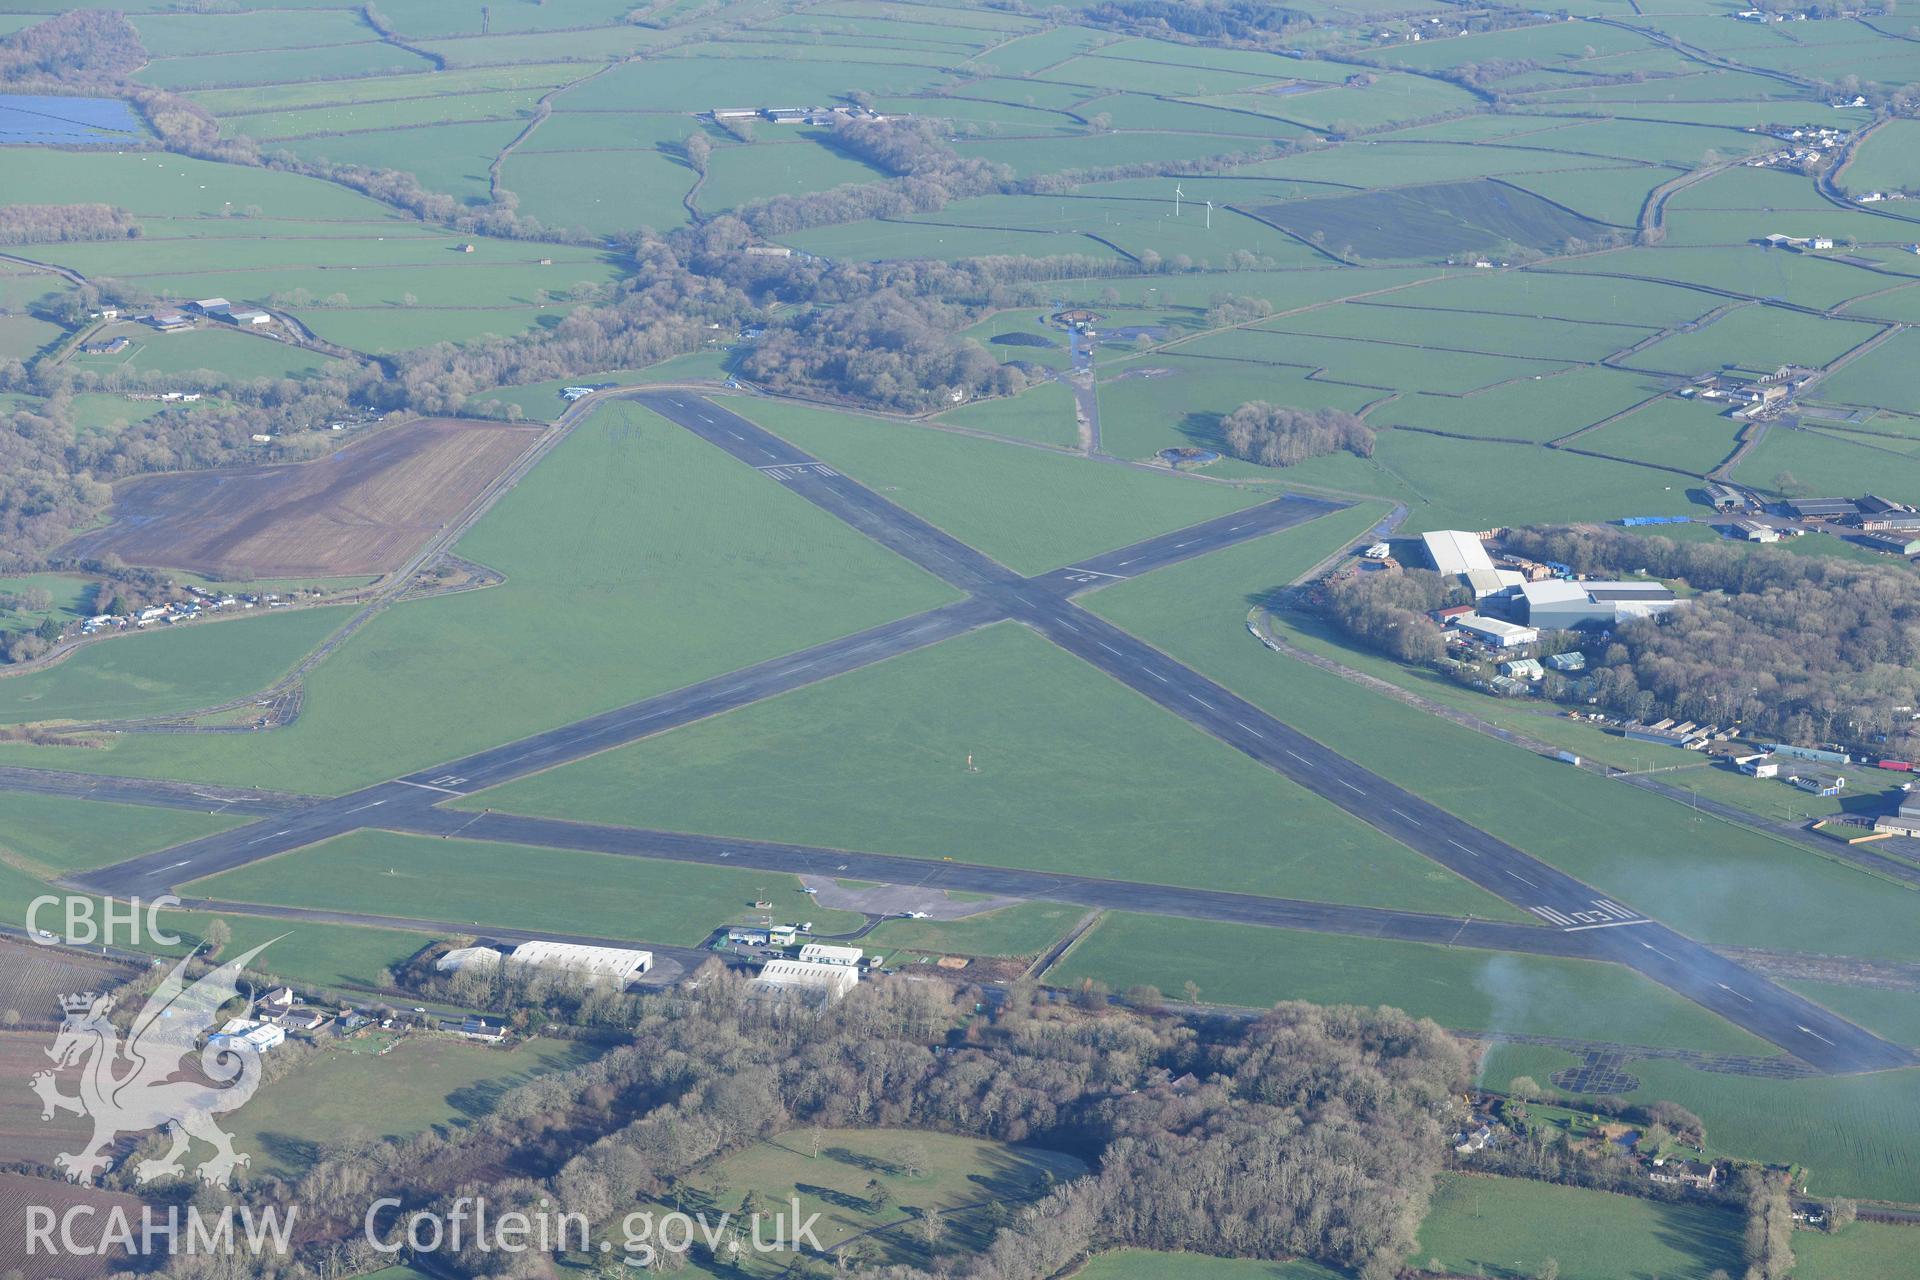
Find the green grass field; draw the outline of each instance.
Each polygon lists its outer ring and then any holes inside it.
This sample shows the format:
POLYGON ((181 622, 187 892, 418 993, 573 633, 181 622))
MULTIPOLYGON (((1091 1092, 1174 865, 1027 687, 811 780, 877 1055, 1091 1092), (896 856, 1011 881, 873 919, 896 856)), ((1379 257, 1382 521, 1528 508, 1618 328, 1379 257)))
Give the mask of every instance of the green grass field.
POLYGON ((411 1136, 428 1129, 461 1126, 486 1114, 500 1094, 530 1079, 591 1061, 593 1050, 567 1042, 537 1039, 505 1050, 422 1033, 407 1038, 387 1054, 374 1056, 333 1048, 267 1087, 227 1122, 237 1148, 253 1155, 253 1172, 291 1178, 339 1143, 411 1136), (378 1108, 366 1105, 373 1096, 381 1099, 378 1108))
POLYGON ((481 794, 463 804, 577 819, 634 824, 1097 876, 1447 912, 1506 913, 1504 905, 1265 769, 1233 753, 1024 629, 1005 624, 481 794))
POLYGON ((1335 1280, 1339 1274, 1313 1263, 1302 1261, 1270 1262, 1246 1259, 1225 1259, 1190 1253, 1171 1254, 1129 1249, 1098 1254, 1080 1270, 1073 1273, 1075 1280, 1159 1280, 1163 1277, 1178 1276, 1186 1280, 1335 1280))
MULTIPOLYGON (((765 1140, 703 1167, 687 1179, 688 1189, 718 1211, 737 1210, 748 1193, 770 1206, 784 1206, 798 1196, 801 1215, 821 1214, 814 1230, 824 1248, 832 1249, 867 1231, 888 1263, 925 1262, 928 1253, 912 1231, 912 1209, 938 1209, 951 1228, 935 1253, 950 1255, 979 1248, 991 1238, 991 1225, 977 1209, 996 1202, 1016 1206, 1043 1193, 1049 1185, 1084 1175, 1087 1166, 1065 1153, 925 1131, 881 1129, 799 1129, 765 1140), (886 1189, 885 1207, 869 1208, 870 1182, 886 1189)), ((751 1275, 775 1275, 786 1258, 770 1255, 753 1258, 751 1275)))
POLYGON ((1278 496, 1270 491, 1231 488, 1186 478, 1131 470, 853 415, 756 400, 730 406, 1017 571, 1035 574, 1278 496))
POLYGON ((482 932, 489 925, 687 946, 700 944, 715 928, 753 918, 752 902, 767 896, 790 914, 804 910, 822 934, 858 928, 860 916, 817 908, 800 897, 795 877, 670 862, 368 831, 362 831, 198 882, 196 895, 238 902, 323 906, 344 911, 444 921, 482 932))
POLYGON ((127 336, 134 346, 116 355, 76 355, 70 360, 75 369, 99 372, 122 369, 140 373, 207 375, 204 381, 246 381, 262 378, 290 378, 313 374, 331 362, 326 356, 285 343, 223 327, 204 327, 177 333, 162 333, 143 326, 114 325, 105 336, 127 336))
POLYGON ((50 667, 0 678, 0 723, 128 718, 188 712, 267 688, 350 616, 345 608, 301 608, 249 618, 210 620, 97 639, 50 667))
POLYGON ((1705 1011, 1624 969, 1590 962, 1118 913, 1077 942, 1047 979, 1062 986, 1095 979, 1118 991, 1143 983, 1179 999, 1189 980, 1197 985, 1202 1002, 1260 1008, 1285 1000, 1395 1007, 1465 1032, 1493 1031, 1766 1055, 1770 1047, 1705 1011))
MULTIPOLYGON (((0 790, 0 852, 24 868, 49 876, 89 869, 228 829, 247 820, 239 817, 0 790)), ((213 810, 219 802, 210 800, 206 808, 213 810)))
POLYGON ((1635 1197, 1509 1178, 1444 1173, 1410 1262, 1417 1270, 1446 1275, 1474 1274, 1514 1278, 1535 1276, 1548 1258, 1557 1261, 1564 1280, 1614 1280, 1624 1276, 1703 1280, 1716 1270, 1737 1274, 1741 1268, 1741 1217, 1718 1207, 1661 1204, 1635 1197))

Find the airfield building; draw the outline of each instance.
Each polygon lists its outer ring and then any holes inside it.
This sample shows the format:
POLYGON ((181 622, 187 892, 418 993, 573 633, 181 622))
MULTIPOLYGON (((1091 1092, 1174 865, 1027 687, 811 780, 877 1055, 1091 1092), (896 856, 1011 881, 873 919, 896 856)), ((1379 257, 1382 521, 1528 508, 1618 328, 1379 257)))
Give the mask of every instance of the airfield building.
POLYGON ((653 968, 653 955, 649 951, 535 940, 518 945, 508 958, 511 963, 568 972, 593 981, 622 986, 653 968))
POLYGON ((1524 582, 1524 575, 1518 571, 1497 569, 1477 534, 1465 531, 1445 530, 1422 534, 1422 541, 1428 560, 1438 572, 1458 578, 1471 591, 1477 600, 1524 582))
POLYGON ((781 959, 770 961, 752 981, 754 985, 764 989, 787 992, 796 992, 826 1001, 837 1000, 852 991, 859 983, 859 969, 852 965, 781 959))
POLYGON ((1520 625, 1500 619, 1468 614, 1454 619, 1452 626, 1490 648, 1499 649, 1515 648, 1535 643, 1539 640, 1539 631, 1533 627, 1520 625))
POLYGON ((799 959, 804 962, 848 966, 858 966, 864 957, 863 948, 816 943, 807 943, 800 948, 799 959))
POLYGON ((1657 582, 1555 580, 1522 584, 1518 593, 1522 614, 1529 625, 1540 630, 1566 630, 1586 628, 1610 628, 1629 619, 1656 616, 1677 607, 1678 601, 1672 590, 1657 582))

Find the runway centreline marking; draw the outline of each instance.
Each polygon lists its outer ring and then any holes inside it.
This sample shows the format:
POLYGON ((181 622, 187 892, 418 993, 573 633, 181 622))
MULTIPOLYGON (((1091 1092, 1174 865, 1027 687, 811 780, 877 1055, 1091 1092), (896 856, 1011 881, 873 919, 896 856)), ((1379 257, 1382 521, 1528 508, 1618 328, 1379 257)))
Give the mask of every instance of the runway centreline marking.
POLYGON ((1729 986, 1723 982, 1716 982, 1716 986, 1725 991, 1736 996, 1750 1004, 1753 1002, 1751 998, 1729 986))
POLYGON ((1084 574, 1101 577, 1111 578, 1117 580, 1126 580, 1125 576, 1088 568, 1072 567, 1062 572, 1084 574))
MULTIPOLYGON (((363 805, 347 811, 348 814, 358 813, 385 804, 386 800, 378 800, 367 804, 363 805)), ((545 750, 551 750, 550 747, 545 750)))
POLYGON ((1392 808, 1392 813, 1417 827, 1423 827, 1423 823, 1402 811, 1397 808, 1392 808))
POLYGON ((1459 849, 1477 858, 1481 856, 1479 852, 1453 838, 1449 837, 1448 843, 1459 849))
POLYGON ((1264 739, 1265 735, 1258 730, 1236 719, 1235 723, 1238 727, 1252 734, 1257 738, 1264 739))

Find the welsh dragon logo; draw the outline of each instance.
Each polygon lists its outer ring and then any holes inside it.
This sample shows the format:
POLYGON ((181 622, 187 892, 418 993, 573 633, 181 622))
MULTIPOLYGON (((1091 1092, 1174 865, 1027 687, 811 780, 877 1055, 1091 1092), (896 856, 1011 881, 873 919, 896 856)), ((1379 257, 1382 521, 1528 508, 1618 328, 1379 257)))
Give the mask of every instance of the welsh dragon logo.
POLYGON ((222 1007, 237 996, 241 971, 270 943, 264 943, 187 985, 183 975, 192 955, 181 959, 154 991, 123 1039, 109 1019, 115 997, 90 993, 63 997, 64 1022, 48 1054, 55 1066, 34 1076, 31 1085, 43 1103, 43 1122, 68 1111, 94 1121, 93 1137, 80 1152, 59 1154, 55 1163, 74 1181, 91 1181, 110 1167, 112 1146, 121 1136, 169 1127, 172 1146, 160 1159, 140 1161, 134 1171, 140 1184, 185 1173, 184 1157, 193 1138, 212 1146, 215 1154, 198 1164, 200 1180, 222 1185, 251 1158, 236 1151, 229 1136, 213 1121, 216 1115, 236 1109, 250 1099, 260 1083, 261 1062, 257 1053, 212 1041, 198 1054, 204 1080, 184 1075, 181 1069, 203 1034, 213 1028, 222 1007), (55 1073, 80 1067, 78 1096, 60 1093, 55 1073))

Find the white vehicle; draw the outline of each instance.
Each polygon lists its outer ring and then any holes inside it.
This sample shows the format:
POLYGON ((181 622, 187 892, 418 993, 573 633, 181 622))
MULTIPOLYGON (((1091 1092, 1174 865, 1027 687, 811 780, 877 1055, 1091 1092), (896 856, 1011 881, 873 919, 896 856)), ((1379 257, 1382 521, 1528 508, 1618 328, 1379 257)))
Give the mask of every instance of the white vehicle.
POLYGON ((811 895, 816 895, 819 891, 816 887, 808 886, 802 886, 800 891, 804 894, 811 895))
POLYGON ((904 914, 908 919, 921 920, 930 918, 930 913, 923 911, 911 911, 904 914))

